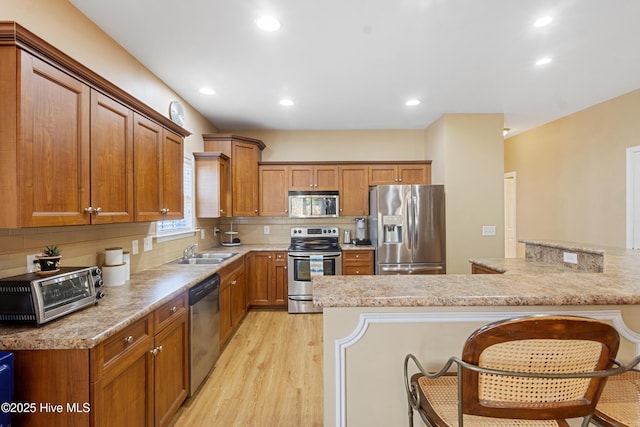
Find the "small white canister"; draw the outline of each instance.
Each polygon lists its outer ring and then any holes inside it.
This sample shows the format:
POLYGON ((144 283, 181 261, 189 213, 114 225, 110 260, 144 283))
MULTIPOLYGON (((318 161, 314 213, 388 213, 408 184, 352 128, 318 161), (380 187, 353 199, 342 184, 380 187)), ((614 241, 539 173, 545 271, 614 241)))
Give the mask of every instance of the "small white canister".
POLYGON ((111 266, 105 265, 101 268, 103 282, 105 286, 119 286, 124 285, 127 280, 126 277, 126 264, 124 264, 111 266))
POLYGON ((114 247, 110 248, 105 248, 105 257, 104 266, 115 266, 120 265, 124 263, 123 258, 123 249, 120 247, 114 247))

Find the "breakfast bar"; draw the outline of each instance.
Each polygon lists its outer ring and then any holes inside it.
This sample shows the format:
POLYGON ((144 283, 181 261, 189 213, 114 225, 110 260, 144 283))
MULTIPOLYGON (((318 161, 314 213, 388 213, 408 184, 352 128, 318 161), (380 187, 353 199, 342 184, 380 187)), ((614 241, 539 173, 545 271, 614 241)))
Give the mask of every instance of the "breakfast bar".
POLYGON ((502 319, 540 313, 567 313, 609 321, 620 331, 621 343, 618 358, 624 363, 640 353, 640 252, 613 248, 592 248, 561 242, 523 241, 527 246, 527 257, 515 259, 474 259, 469 262, 503 274, 416 276, 323 277, 314 282, 314 303, 324 308, 324 368, 325 426, 406 425, 407 405, 403 382, 402 365, 406 353, 413 353, 423 361, 427 369, 438 369, 449 356, 458 355, 467 336, 482 325, 502 319))

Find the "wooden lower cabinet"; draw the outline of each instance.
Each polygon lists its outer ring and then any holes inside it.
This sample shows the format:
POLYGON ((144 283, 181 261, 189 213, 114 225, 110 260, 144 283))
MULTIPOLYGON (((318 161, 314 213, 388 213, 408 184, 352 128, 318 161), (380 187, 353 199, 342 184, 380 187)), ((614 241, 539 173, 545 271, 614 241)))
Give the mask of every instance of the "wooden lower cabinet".
POLYGON ((15 387, 15 402, 35 402, 35 411, 15 416, 15 425, 30 427, 40 426, 67 427, 138 426, 142 427, 167 426, 188 394, 188 300, 185 292, 154 312, 134 322, 91 349, 27 350, 14 352, 16 382, 15 387))
POLYGON ((249 289, 249 305, 255 307, 286 308, 288 301, 288 277, 287 256, 287 252, 278 252, 266 251, 264 252, 252 252, 248 257, 247 265, 249 273, 248 287, 249 289))
POLYGON ((486 267, 474 263, 473 262, 471 266, 472 268, 472 274, 502 274, 502 272, 486 267))
POLYGON ((342 273, 344 275, 374 275, 374 254, 373 250, 343 250, 342 273))
POLYGON ((220 348, 224 346, 236 327, 240 324, 247 311, 245 263, 245 257, 242 257, 220 270, 220 294, 219 298, 220 308, 220 348))

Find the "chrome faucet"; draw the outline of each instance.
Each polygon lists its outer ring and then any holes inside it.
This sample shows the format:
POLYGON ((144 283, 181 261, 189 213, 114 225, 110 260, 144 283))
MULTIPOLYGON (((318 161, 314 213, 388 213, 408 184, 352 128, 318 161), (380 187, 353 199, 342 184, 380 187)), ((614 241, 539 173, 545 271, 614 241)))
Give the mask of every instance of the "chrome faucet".
POLYGON ((183 252, 183 258, 186 259, 195 257, 195 251, 198 246, 198 244, 196 243, 192 243, 185 248, 183 252))

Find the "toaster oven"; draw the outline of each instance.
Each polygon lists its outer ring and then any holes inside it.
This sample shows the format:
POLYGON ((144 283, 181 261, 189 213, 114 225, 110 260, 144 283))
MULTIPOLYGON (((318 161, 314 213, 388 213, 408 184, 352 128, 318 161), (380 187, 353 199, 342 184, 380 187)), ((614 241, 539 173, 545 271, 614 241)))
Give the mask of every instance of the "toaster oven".
POLYGON ((98 299, 104 295, 100 289, 102 285, 101 273, 98 267, 62 267, 54 275, 42 276, 37 273, 30 273, 0 279, 0 323, 30 323, 39 325, 88 306, 96 304, 98 299))

